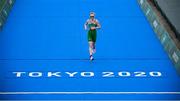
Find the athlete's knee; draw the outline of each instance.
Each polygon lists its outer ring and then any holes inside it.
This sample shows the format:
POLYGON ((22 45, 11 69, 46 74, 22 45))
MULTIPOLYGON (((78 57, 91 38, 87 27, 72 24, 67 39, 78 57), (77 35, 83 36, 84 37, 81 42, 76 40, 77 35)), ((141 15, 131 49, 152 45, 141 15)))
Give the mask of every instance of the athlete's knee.
POLYGON ((93 42, 89 42, 89 47, 93 48, 94 44, 93 46, 93 42))

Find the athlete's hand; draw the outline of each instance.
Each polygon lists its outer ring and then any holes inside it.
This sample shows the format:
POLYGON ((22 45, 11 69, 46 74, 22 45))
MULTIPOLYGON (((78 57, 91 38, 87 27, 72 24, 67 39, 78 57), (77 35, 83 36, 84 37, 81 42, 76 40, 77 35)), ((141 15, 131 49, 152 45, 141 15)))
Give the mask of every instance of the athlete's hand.
POLYGON ((95 27, 91 27, 91 30, 95 30, 97 28, 95 27))
POLYGON ((87 27, 85 25, 84 29, 87 30, 87 27))

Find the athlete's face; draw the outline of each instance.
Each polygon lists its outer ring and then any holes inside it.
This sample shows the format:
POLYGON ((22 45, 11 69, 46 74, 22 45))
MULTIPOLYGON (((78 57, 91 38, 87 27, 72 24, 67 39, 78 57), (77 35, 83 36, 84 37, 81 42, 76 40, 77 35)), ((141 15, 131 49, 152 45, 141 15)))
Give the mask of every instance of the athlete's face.
POLYGON ((90 19, 94 19, 94 16, 90 16, 90 19))

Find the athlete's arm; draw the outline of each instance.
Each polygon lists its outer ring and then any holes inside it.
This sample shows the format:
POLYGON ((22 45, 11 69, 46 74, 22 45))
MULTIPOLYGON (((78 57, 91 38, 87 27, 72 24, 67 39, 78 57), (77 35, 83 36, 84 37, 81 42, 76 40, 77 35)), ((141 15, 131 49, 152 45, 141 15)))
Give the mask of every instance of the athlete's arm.
POLYGON ((101 26, 98 20, 96 22, 97 24, 96 29, 100 29, 101 27, 101 26))
POLYGON ((88 21, 88 19, 84 25, 84 29, 87 30, 88 21))

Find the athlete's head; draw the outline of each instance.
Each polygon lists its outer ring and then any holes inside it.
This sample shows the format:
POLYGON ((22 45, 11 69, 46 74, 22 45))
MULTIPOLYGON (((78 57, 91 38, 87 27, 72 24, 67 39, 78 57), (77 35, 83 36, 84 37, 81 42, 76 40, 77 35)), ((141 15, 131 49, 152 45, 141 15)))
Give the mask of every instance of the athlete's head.
POLYGON ((93 19, 94 19, 95 15, 95 13, 94 12, 90 12, 90 18, 93 19))

